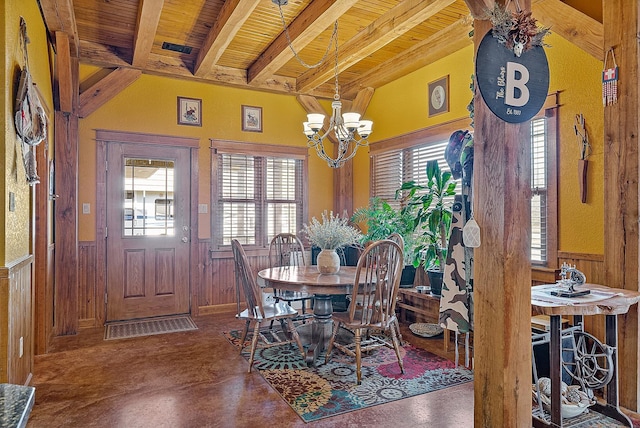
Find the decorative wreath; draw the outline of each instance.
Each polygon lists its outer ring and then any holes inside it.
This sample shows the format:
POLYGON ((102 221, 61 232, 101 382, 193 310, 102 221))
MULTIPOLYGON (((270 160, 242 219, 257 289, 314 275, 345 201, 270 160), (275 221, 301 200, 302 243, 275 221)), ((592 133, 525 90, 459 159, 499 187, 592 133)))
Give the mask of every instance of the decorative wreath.
POLYGON ((548 27, 538 27, 537 20, 533 18, 530 11, 524 11, 519 7, 518 0, 516 0, 516 11, 512 12, 507 9, 509 2, 503 8, 497 3, 494 4, 494 9, 487 12, 488 18, 492 24, 492 35, 502 44, 508 49, 513 51, 516 56, 520 57, 522 53, 527 51, 535 46, 549 46, 544 44, 543 39, 550 32, 548 27))

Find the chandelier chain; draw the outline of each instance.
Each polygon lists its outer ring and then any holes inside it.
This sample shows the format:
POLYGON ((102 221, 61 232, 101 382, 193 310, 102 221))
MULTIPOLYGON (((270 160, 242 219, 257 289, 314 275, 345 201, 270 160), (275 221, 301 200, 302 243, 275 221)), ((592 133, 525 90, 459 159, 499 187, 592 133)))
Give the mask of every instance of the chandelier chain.
POLYGON ((294 56, 298 61, 302 65, 307 68, 313 69, 319 67, 327 59, 332 45, 335 41, 336 47, 336 56, 337 54, 337 46, 338 42, 337 37, 338 24, 337 20, 334 24, 334 28, 332 34, 330 38, 329 43, 323 56, 317 63, 313 64, 308 64, 300 57, 298 53, 293 46, 283 12, 282 7, 280 3, 278 3, 278 8, 281 20, 284 30, 288 45, 294 56))

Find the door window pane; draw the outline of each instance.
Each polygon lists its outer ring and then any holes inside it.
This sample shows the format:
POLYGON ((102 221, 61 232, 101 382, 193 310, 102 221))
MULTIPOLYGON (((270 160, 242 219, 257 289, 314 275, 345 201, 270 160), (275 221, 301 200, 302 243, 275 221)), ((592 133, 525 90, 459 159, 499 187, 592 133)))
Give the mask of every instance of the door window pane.
POLYGON ((125 158, 124 177, 125 186, 123 206, 123 236, 158 236, 175 235, 173 203, 174 197, 174 162, 165 160, 130 158, 125 158))

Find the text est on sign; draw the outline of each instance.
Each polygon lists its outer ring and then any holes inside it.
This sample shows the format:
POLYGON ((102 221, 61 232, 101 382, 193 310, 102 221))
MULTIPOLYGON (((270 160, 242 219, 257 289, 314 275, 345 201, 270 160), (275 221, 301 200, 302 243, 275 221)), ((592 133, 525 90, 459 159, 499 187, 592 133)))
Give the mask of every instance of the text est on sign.
POLYGON ((535 46, 524 52, 518 57, 493 37, 490 31, 485 35, 478 48, 476 59, 476 79, 482 98, 492 112, 501 119, 510 123, 521 123, 529 120, 537 114, 543 106, 547 96, 549 85, 549 69, 546 55, 542 46, 535 46))

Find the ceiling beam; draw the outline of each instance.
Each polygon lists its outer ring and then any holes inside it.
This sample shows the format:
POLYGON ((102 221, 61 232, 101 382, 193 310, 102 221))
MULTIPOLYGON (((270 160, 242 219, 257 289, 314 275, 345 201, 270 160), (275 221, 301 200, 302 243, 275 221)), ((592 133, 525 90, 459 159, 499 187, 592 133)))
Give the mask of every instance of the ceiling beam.
POLYGON ((540 0, 532 4, 532 8, 533 16, 546 26, 551 27, 551 31, 559 35, 598 60, 602 61, 604 58, 604 28, 603 24, 559 0, 540 0))
MULTIPOLYGON (((204 82, 248 89, 290 94, 295 93, 295 78, 275 75, 261 83, 247 84, 246 70, 219 66, 213 66, 205 76, 199 77, 193 75, 188 65, 179 59, 151 53, 146 65, 141 71, 146 74, 153 74, 171 78, 204 82)), ((80 46, 80 55, 83 64, 92 65, 105 68, 131 68, 130 61, 131 53, 123 50, 100 44, 81 41, 80 46)), ((309 93, 322 98, 330 98, 334 95, 333 87, 325 85, 309 93)))
POLYGON ((136 67, 144 67, 148 59, 152 49, 162 10, 164 4, 164 0, 141 0, 139 5, 134 40, 132 65, 136 67))
MULTIPOLYGON (((293 48, 298 52, 300 51, 329 27, 359 0, 345 0, 341 1, 327 0, 314 0, 288 25, 288 31, 293 48)), ((286 35, 284 30, 260 55, 248 69, 248 78, 249 82, 262 80, 275 73, 289 61, 294 56, 292 51, 289 47, 286 35)))
POLYGON ((200 51, 196 60, 193 74, 199 77, 202 77, 209 73, 210 69, 215 65, 244 23, 251 15, 253 11, 259 4, 261 0, 226 0, 215 23, 211 29, 200 51))
POLYGON ((62 32, 67 34, 69 41, 71 56, 77 58, 79 51, 79 39, 74 11, 73 7, 72 0, 40 0, 39 3, 47 25, 51 40, 55 40, 55 33, 62 32))
POLYGON ((352 103, 350 111, 358 113, 362 116, 364 115, 373 96, 375 91, 373 87, 368 87, 360 90, 357 94, 352 103))
POLYGON ((80 94, 79 117, 85 118, 114 97, 140 77, 142 71, 130 68, 118 68, 113 71, 91 87, 80 94))
POLYGON ((462 18, 455 23, 441 30, 432 36, 415 45, 411 48, 401 53, 364 73, 358 78, 344 85, 342 89, 342 95, 348 98, 352 97, 364 87, 379 87, 447 56, 465 47, 474 44, 469 34, 472 29, 472 22, 470 18, 462 18))
MULTIPOLYGON (((365 57, 375 53, 379 49, 423 22, 454 2, 454 0, 404 0, 365 28, 339 48, 339 63, 341 70, 345 70, 360 61, 365 57)), ((327 61, 318 67, 302 74, 297 81, 297 91, 302 92, 308 92, 331 78, 334 73, 334 62, 327 61)))
MULTIPOLYGON (((483 20, 487 20, 487 11, 492 10, 496 1, 494 0, 464 0, 470 10, 471 14, 474 19, 483 20)), ((504 5, 504 0, 502 2, 504 5)))

